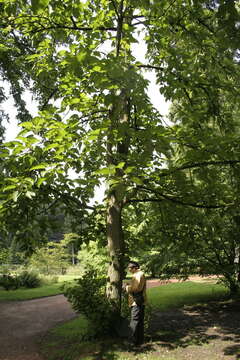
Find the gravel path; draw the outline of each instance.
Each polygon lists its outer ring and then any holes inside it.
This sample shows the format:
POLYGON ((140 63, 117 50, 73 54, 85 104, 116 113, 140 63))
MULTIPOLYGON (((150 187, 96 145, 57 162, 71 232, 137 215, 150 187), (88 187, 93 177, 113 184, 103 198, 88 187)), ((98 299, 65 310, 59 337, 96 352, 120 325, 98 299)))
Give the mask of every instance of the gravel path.
POLYGON ((66 298, 62 295, 61 295, 25 301, 3 302, 0 303, 0 360, 43 360, 37 351, 37 344, 46 331, 57 324, 71 319, 76 316, 66 298))

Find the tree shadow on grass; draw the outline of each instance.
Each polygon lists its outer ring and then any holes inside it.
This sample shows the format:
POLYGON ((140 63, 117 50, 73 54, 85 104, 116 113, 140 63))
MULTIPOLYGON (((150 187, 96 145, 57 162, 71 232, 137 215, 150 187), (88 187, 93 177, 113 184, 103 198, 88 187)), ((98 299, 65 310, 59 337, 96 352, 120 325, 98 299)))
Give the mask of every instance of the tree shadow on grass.
POLYGON ((152 317, 145 344, 139 350, 135 349, 130 350, 123 340, 111 338, 103 341, 98 351, 90 358, 94 360, 119 360, 123 358, 130 359, 135 359, 142 354, 152 354, 156 357, 159 352, 159 358, 165 354, 171 355, 171 350, 176 357, 179 351, 187 357, 188 347, 193 346, 197 354, 198 358, 206 359, 206 345, 212 345, 208 349, 213 358, 225 356, 231 356, 231 359, 240 359, 240 307, 237 302, 229 301, 223 301, 221 302, 210 302, 206 304, 195 306, 190 306, 165 312, 155 311, 152 317))
POLYGON ((229 356, 231 355, 235 355, 235 359, 240 359, 240 344, 236 344, 236 345, 229 346, 225 348, 224 354, 229 356))
POLYGON ((185 348, 191 345, 200 346, 215 343, 219 344, 219 350, 221 354, 234 356, 234 359, 240 359, 240 309, 239 302, 235 301, 224 301, 222 302, 211 302, 207 304, 195 306, 190 306, 179 309, 163 312, 156 311, 151 321, 149 337, 149 341, 159 345, 159 347, 166 348, 170 351, 180 347, 185 348))
POLYGON ((118 360, 122 359, 122 356, 130 357, 135 359, 136 356, 153 350, 153 347, 149 344, 145 344, 138 348, 134 348, 127 342, 118 338, 116 339, 108 339, 103 343, 101 345, 101 349, 90 358, 93 360, 118 360))
MULTIPOLYGON (((76 340, 71 339, 72 343, 66 340, 66 344, 62 341, 58 347, 64 354, 56 353, 53 357, 49 356, 46 359, 63 360, 85 359, 98 360, 107 360, 134 359, 141 358, 142 354, 153 355, 162 359, 162 356, 171 356, 171 351, 174 358, 180 358, 177 354, 188 357, 190 352, 194 351, 194 358, 203 360, 223 358, 224 355, 230 359, 240 360, 240 307, 238 301, 223 301, 221 302, 210 302, 206 304, 195 306, 190 306, 165 312, 155 311, 152 317, 149 330, 146 336, 145 344, 139 349, 129 349, 129 344, 123 339, 112 337, 101 339, 97 341, 89 341, 84 344, 76 340)), ((56 350, 56 343, 52 341, 52 348, 56 350)), ((49 348, 48 356, 52 352, 49 348)))

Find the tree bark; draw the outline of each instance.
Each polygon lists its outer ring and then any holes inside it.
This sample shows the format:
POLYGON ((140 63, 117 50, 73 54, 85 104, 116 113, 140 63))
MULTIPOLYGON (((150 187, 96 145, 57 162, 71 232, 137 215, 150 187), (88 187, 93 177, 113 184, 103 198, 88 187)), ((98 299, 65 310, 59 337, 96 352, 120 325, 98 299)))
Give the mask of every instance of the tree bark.
MULTIPOLYGON (((116 303, 116 311, 120 313, 121 305, 122 282, 124 271, 124 239, 122 225, 122 210, 124 202, 124 191, 125 187, 123 177, 124 173, 122 168, 116 168, 116 171, 112 178, 117 180, 117 184, 111 185, 108 194, 107 223, 107 238, 110 261, 108 271, 107 296, 116 303)), ((110 128, 107 142, 108 156, 107 160, 108 166, 115 166, 120 162, 124 162, 127 167, 127 157, 129 145, 129 136, 130 106, 130 101, 128 92, 123 85, 119 95, 113 94, 114 99, 110 113, 110 128), (121 132, 122 141, 115 140, 115 132, 121 132)), ((123 50, 123 54, 127 50, 121 49, 121 45, 123 34, 123 24, 125 19, 128 23, 132 21, 124 18, 127 8, 124 9, 124 0, 121 0, 117 12, 118 22, 117 26, 116 43, 116 61, 123 50)))
POLYGON ((107 296, 116 303, 116 308, 119 309, 121 308, 121 292, 123 276, 123 256, 124 258, 123 247, 124 240, 123 236, 121 214, 122 207, 121 203, 117 199, 116 194, 112 193, 109 199, 108 205, 107 216, 107 234, 108 246, 110 261, 108 271, 108 275, 107 296))
POLYGON ((75 253, 74 248, 74 244, 72 241, 71 246, 71 253, 72 261, 72 265, 75 265, 75 253))
MULTIPOLYGON (((117 168, 116 170, 115 177, 118 181, 117 185, 110 187, 108 194, 107 221, 107 237, 110 262, 108 272, 107 296, 115 302, 117 311, 120 311, 121 307, 121 303, 122 283, 124 271, 124 238, 122 226, 122 209, 125 201, 124 196, 125 185, 124 180, 120 181, 124 174, 122 169, 117 168)), ((108 166, 112 165, 116 165, 116 162, 121 161, 127 162, 127 157, 129 145, 128 123, 130 116, 130 103, 124 90, 120 94, 116 105, 114 105, 111 114, 111 123, 112 128, 110 131, 108 142, 108 166), (111 130, 117 130, 121 125, 125 126, 125 133, 122 141, 113 145, 111 137, 112 133, 111 130)))

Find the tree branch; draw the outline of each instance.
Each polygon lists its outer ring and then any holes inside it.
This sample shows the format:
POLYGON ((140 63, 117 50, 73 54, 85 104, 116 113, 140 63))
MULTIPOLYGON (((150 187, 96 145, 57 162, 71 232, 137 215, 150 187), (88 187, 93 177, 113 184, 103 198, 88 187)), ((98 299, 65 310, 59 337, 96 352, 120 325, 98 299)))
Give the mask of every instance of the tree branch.
POLYGON ((127 200, 125 204, 131 203, 144 202, 161 202, 165 200, 158 198, 145 198, 143 199, 135 199, 127 200))
POLYGON ((44 102, 40 109, 42 111, 45 109, 49 102, 52 97, 57 93, 58 89, 59 88, 55 88, 50 94, 46 100, 44 102))
POLYGON ((135 23, 132 23, 131 27, 132 25, 133 27, 139 25, 146 25, 146 22, 142 21, 139 21, 135 23))
MULTIPOLYGON (((219 205, 212 205, 193 203, 185 202, 172 196, 166 195, 160 192, 153 189, 142 186, 138 186, 138 189, 146 191, 154 194, 159 196, 163 198, 164 199, 159 198, 158 201, 163 201, 163 199, 167 200, 174 203, 185 206, 188 206, 196 208, 216 209, 220 208, 224 208, 229 206, 233 204, 219 205)), ((137 202, 141 202, 151 201, 151 200, 156 203, 157 199, 153 199, 149 198, 148 200, 146 199, 140 200, 137 202)), ((129 202, 135 202, 137 201, 129 200, 129 202)))
POLYGON ((83 203, 77 198, 67 193, 62 193, 56 189, 53 188, 49 186, 49 188, 52 192, 56 194, 64 200, 65 199, 74 203, 79 207, 83 209, 86 209, 93 210, 96 208, 87 205, 83 203))
POLYGON ((36 214, 38 215, 42 215, 40 214, 46 213, 54 206, 56 205, 59 200, 59 198, 57 198, 46 208, 45 208, 41 211, 36 214))
POLYGON ((120 19, 120 17, 116 4, 114 0, 110 0, 110 2, 111 2, 113 6, 118 19, 120 19))
POLYGON ((143 64, 140 64, 136 66, 139 68, 145 68, 150 69, 163 71, 165 69, 162 67, 151 65, 145 64, 147 65, 143 64))
POLYGON ((30 32, 33 34, 34 34, 42 31, 58 29, 64 29, 80 31, 92 31, 96 30, 105 31, 117 31, 117 28, 113 27, 108 27, 110 28, 104 27, 100 27, 96 28, 88 27, 69 26, 58 24, 60 25, 55 26, 43 27, 40 29, 34 30, 30 32))
POLYGON ((121 0, 119 7, 118 14, 118 24, 117 28, 116 43, 116 57, 118 57, 120 53, 121 43, 122 38, 123 22, 124 17, 123 12, 123 4, 124 0, 121 0))
POLYGON ((187 164, 175 169, 164 172, 162 172, 160 176, 167 176, 172 174, 178 171, 194 168, 199 167, 203 167, 213 165, 213 166, 230 165, 234 165, 240 163, 240 160, 221 160, 219 161, 204 161, 196 163, 191 164, 187 164))
POLYGON ((196 208, 214 209, 224 208, 227 207, 233 204, 223 205, 208 205, 204 204, 190 203, 179 200, 175 198, 173 198, 163 194, 160 195, 167 200, 175 203, 180 205, 193 207, 196 208))

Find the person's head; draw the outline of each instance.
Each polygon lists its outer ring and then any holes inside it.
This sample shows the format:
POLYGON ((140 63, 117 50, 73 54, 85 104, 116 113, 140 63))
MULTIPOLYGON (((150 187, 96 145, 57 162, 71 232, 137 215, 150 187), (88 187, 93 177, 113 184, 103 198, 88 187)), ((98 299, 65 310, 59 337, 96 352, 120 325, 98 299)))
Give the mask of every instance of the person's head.
POLYGON ((138 263, 134 261, 130 261, 128 264, 128 271, 132 273, 135 273, 140 267, 138 263))

